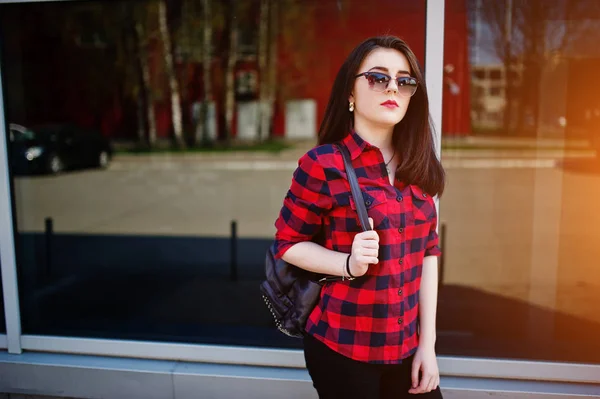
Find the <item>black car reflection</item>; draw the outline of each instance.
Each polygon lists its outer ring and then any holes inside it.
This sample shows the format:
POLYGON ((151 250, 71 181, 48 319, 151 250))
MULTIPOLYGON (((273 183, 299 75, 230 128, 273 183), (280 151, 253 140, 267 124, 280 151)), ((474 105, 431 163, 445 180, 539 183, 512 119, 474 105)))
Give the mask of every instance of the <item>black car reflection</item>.
POLYGON ((9 128, 10 144, 10 159, 13 172, 17 174, 44 173, 56 174, 68 169, 91 167, 105 168, 109 165, 112 155, 112 151, 109 141, 97 131, 83 129, 72 125, 48 125, 33 127, 26 127, 16 124, 10 124, 9 128))

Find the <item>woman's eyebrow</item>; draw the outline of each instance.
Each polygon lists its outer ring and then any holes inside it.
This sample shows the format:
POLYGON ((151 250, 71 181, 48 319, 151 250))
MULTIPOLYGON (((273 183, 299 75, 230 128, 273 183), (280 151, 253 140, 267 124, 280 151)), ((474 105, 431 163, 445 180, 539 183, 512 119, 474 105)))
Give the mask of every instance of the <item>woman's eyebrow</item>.
MULTIPOLYGON (((375 66, 368 70, 370 71, 374 69, 378 69, 386 72, 389 73, 389 69, 385 67, 381 66, 375 66)), ((403 74, 410 75, 410 72, 405 70, 400 70, 396 73, 399 74, 403 74)))

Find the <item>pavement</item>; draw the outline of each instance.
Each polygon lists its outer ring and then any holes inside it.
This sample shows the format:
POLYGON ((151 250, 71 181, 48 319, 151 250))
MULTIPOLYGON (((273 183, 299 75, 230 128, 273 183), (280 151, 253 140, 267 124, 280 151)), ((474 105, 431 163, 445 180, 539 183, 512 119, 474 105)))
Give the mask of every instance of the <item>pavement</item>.
POLYGON ((514 147, 516 146, 534 148, 533 149, 554 147, 575 148, 587 148, 591 146, 591 140, 584 138, 565 138, 564 135, 559 134, 554 137, 513 137, 491 136, 476 136, 472 135, 462 136, 457 136, 445 135, 442 140, 443 145, 450 146, 454 146, 487 147, 492 146, 500 149, 504 147, 514 147))

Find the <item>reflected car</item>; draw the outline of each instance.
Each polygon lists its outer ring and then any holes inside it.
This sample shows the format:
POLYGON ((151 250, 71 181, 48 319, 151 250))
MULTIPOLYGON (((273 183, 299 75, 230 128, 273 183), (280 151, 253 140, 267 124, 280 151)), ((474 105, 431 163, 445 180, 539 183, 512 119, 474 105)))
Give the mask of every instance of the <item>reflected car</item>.
POLYGON ((18 174, 43 173, 56 174, 68 170, 91 167, 107 168, 111 160, 113 152, 109 140, 96 131, 85 129, 72 125, 47 125, 28 127, 16 124, 9 124, 10 151, 10 160, 13 171, 18 174))

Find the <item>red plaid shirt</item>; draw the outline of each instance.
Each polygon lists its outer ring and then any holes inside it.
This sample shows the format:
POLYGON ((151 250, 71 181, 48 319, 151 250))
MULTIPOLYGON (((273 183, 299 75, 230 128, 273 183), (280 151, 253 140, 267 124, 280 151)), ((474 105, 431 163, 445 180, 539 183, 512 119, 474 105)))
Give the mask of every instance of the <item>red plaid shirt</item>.
MULTIPOLYGON (((380 151, 353 132, 343 140, 349 151, 361 188, 368 214, 374 221, 374 228, 379 236, 379 263, 370 266, 366 274, 356 279, 328 283, 322 288, 320 300, 307 321, 306 331, 338 353, 358 361, 385 364, 399 363, 416 351, 418 344, 417 326, 420 283, 424 256, 441 255, 438 245, 436 208, 432 197, 414 185, 406 185, 396 179, 394 186, 390 185, 385 165, 380 151)), ((276 222, 276 256, 281 257, 293 244, 313 239, 323 227, 324 241, 319 243, 329 249, 350 254, 354 236, 361 231, 355 204, 346 175, 342 155, 332 144, 317 146, 301 158, 279 216, 276 222)))

